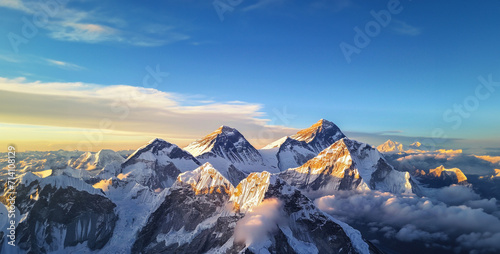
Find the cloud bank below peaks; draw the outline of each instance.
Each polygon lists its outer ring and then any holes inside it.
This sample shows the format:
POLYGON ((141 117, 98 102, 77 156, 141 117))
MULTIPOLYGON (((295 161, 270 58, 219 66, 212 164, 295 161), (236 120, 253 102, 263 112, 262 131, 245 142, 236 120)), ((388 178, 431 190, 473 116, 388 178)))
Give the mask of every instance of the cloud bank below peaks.
POLYGON ((400 242, 423 243, 427 246, 440 246, 445 250, 483 252, 487 253, 500 251, 500 223, 496 199, 482 199, 469 188, 462 186, 451 186, 435 191, 432 197, 418 197, 414 195, 396 195, 389 193, 374 191, 357 192, 351 191, 341 191, 334 195, 326 196, 316 199, 315 204, 324 211, 356 227, 365 227, 369 225, 369 231, 386 239, 392 241, 396 240, 400 242))

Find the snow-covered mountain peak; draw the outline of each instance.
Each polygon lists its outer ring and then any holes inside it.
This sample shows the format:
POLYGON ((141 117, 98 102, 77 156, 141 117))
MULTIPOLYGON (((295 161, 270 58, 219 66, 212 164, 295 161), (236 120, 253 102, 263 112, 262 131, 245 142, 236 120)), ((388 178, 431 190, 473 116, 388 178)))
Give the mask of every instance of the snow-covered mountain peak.
POLYGON ((154 190, 168 188, 174 183, 180 173, 195 169, 201 165, 201 163, 189 153, 181 149, 177 146, 161 139, 155 139, 137 150, 121 165, 121 170, 116 173, 129 174, 128 179, 133 179, 140 184, 154 190))
POLYGON ((115 161, 121 163, 122 163, 126 160, 120 154, 112 150, 108 149, 103 149, 101 150, 95 154, 95 164, 97 168, 102 168, 111 163, 115 161))
POLYGON ((164 140, 159 138, 155 138, 150 141, 145 145, 141 147, 138 149, 127 158, 128 162, 131 158, 135 158, 148 151, 149 151, 156 154, 161 150, 170 148, 177 145, 175 145, 170 143, 164 140))
POLYGON ((291 139, 289 136, 285 136, 269 144, 262 148, 260 149, 262 150, 266 150, 276 148, 278 148, 284 143, 291 139))
POLYGON ((453 168, 447 169, 442 165, 434 169, 430 169, 429 171, 429 175, 431 175, 435 177, 440 178, 444 177, 443 174, 447 174, 453 176, 454 174, 457 179, 458 183, 467 181, 467 178, 463 172, 458 168, 453 168))
POLYGON ((375 149, 367 144, 346 138, 343 138, 324 150, 315 157, 308 161, 300 167, 290 169, 280 174, 280 176, 293 186, 310 191, 328 191, 358 189, 365 189, 367 188, 393 192, 396 193, 411 192, 411 185, 409 181, 409 174, 397 171, 390 165, 386 161, 380 153, 375 149))
POLYGON ((191 186, 197 195, 200 194, 206 194, 216 192, 221 193, 225 193, 229 195, 233 192, 234 188, 232 184, 219 172, 208 162, 192 171, 188 171, 181 174, 177 177, 177 182, 187 184, 191 186))
POLYGON ((227 135, 233 135, 239 133, 239 131, 238 131, 234 128, 228 127, 230 126, 223 125, 219 127, 215 132, 221 133, 221 134, 223 133, 227 135))
POLYGON ((423 186, 433 188, 441 188, 446 186, 455 185, 453 184, 465 185, 469 184, 467 178, 463 172, 458 168, 446 168, 442 165, 433 169, 425 170, 416 169, 413 174, 423 186))
POLYGON ((345 136, 335 124, 326 120, 322 119, 310 127, 302 130, 291 136, 282 138, 266 146, 260 150, 266 161, 274 167, 279 168, 281 172, 290 168, 294 168, 302 165, 306 162, 337 141, 345 137, 345 136))
POLYGON ((118 153, 110 149, 102 149, 96 153, 96 158, 102 158, 100 159, 104 158, 114 156, 118 153))
POLYGON ((395 142, 389 139, 383 144, 391 145, 389 146, 393 146, 400 143, 396 142, 395 142))
POLYGON ((414 149, 419 148, 420 148, 422 144, 419 142, 417 141, 409 145, 410 148, 416 148, 414 149))
POLYGON ((321 119, 310 127, 299 131, 297 134, 291 136, 291 138, 300 141, 304 141, 310 143, 314 141, 321 141, 323 142, 327 140, 333 139, 337 140, 341 138, 346 137, 337 126, 332 122, 322 119, 321 119))
MULTIPOLYGON (((351 167, 353 159, 352 159, 350 150, 344 139, 342 139, 331 146, 324 150, 315 157, 307 162, 303 165, 299 167, 294 169, 290 169, 306 174, 329 174, 334 176, 343 178, 345 173, 344 169, 351 167)), ((354 169, 355 179, 359 178, 359 173, 354 169)))
POLYGON ((124 163, 124 166, 126 166, 136 162, 137 160, 144 161, 154 161, 159 160, 159 162, 165 164, 165 160, 170 160, 174 159, 183 160, 189 160, 194 161, 199 165, 195 158, 190 154, 181 149, 176 145, 159 138, 155 138, 145 145, 141 147, 128 157, 124 163))
MULTIPOLYGON (((222 126, 221 127, 203 138, 196 141, 190 144, 187 147, 183 148, 197 158, 207 153, 212 153, 234 164, 239 169, 244 170, 243 167, 248 165, 255 166, 263 166, 263 160, 261 155, 245 138, 240 132, 233 128, 222 126)), ((259 170, 257 168, 252 170, 259 170)))
MULTIPOLYGON (((103 149, 96 153, 88 152, 84 153, 76 159, 72 159, 68 161, 68 165, 73 169, 89 171, 93 171, 94 173, 98 173, 98 170, 102 169, 107 165, 115 161, 120 162, 118 163, 123 163, 125 160, 121 155, 116 152, 112 150, 107 149, 103 149)), ((70 169, 65 169, 65 171, 73 171, 70 169)))
POLYGON ((238 212, 245 213, 252 210, 252 208, 257 206, 261 203, 264 198, 266 192, 272 179, 277 177, 272 175, 268 172, 264 171, 259 173, 252 173, 246 178, 241 181, 235 189, 230 199, 234 205, 234 210, 238 212))
POLYGON ((25 186, 31 186, 35 182, 36 182, 35 186, 39 186, 39 188, 43 188, 48 185, 54 188, 59 189, 73 188, 79 191, 83 191, 87 192, 91 194, 104 195, 100 189, 96 189, 90 185, 84 182, 83 180, 72 177, 65 175, 50 176, 42 178, 30 172, 28 172, 22 175, 21 175, 19 179, 19 183, 25 186))
POLYGON ((154 138, 148 142, 148 144, 159 143, 168 142, 163 139, 157 137, 155 138, 154 138))
POLYGON ((397 153, 404 152, 403 144, 399 143, 400 142, 395 142, 389 139, 384 143, 378 146, 377 148, 380 152, 387 153, 397 153))
POLYGON ((241 133, 237 130, 233 128, 223 125, 216 130, 204 137, 190 144, 186 147, 184 149, 189 152, 194 156, 198 156, 204 153, 209 152, 221 146, 226 146, 230 144, 246 145, 247 143, 251 146, 241 133))

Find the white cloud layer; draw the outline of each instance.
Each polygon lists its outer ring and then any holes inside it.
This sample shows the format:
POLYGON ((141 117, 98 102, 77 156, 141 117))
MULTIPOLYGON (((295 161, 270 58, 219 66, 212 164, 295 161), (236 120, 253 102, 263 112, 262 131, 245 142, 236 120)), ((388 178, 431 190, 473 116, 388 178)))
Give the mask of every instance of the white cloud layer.
POLYGON ((353 225, 371 225, 371 232, 380 232, 381 236, 390 239, 396 239, 403 242, 410 242, 419 241, 426 242, 430 246, 437 245, 457 251, 463 250, 472 251, 479 253, 483 252, 500 251, 500 241, 497 240, 500 233, 500 219, 490 212, 498 210, 495 199, 487 200, 481 199, 470 190, 463 186, 457 187, 452 187, 436 191, 442 193, 435 193, 444 203, 433 198, 426 197, 420 198, 416 196, 403 196, 375 191, 361 192, 346 191, 316 199, 315 203, 321 209, 353 225), (460 196, 460 200, 456 199, 460 196))
POLYGON ((484 156, 480 157, 472 155, 457 153, 450 153, 428 152, 426 153, 420 153, 400 156, 398 155, 386 156, 391 160, 391 163, 397 168, 404 171, 412 171, 417 169, 424 170, 432 169, 442 165, 446 168, 458 168, 465 174, 480 175, 493 174, 496 167, 497 169, 499 165, 491 162, 488 156, 484 156))

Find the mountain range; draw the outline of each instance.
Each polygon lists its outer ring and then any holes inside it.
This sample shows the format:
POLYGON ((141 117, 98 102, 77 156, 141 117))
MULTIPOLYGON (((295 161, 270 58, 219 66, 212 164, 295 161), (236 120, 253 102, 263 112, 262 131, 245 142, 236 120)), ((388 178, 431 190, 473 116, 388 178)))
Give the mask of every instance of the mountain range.
MULTIPOLYGON (((17 250, 21 253, 57 253, 98 251, 104 253, 337 253, 380 253, 375 245, 363 238, 359 231, 319 210, 311 200, 316 193, 332 193, 339 190, 374 190, 410 195, 416 186, 409 173, 397 171, 389 164, 381 153, 369 145, 347 138, 334 123, 322 119, 310 127, 290 136, 282 138, 260 149, 255 149, 237 129, 223 126, 183 149, 157 137, 125 158, 116 152, 105 150, 95 153, 84 153, 68 161, 67 167, 60 166, 47 175, 24 173, 17 180, 16 212, 18 217, 17 250)), ((8 190, 6 185, 0 201, 7 204, 8 190)), ((0 245, 3 250, 12 247, 2 240, 0 245)))

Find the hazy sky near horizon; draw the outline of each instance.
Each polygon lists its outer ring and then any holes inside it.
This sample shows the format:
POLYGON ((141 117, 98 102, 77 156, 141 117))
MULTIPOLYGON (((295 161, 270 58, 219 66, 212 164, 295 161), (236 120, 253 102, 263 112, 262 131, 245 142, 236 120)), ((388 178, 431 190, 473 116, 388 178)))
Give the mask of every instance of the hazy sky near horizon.
POLYGON ((500 2, 493 1, 449 3, 430 1, 389 1, 321 0, 305 1, 267 0, 222 0, 120 1, 68 0, 35 1, 8 0, 0 2, 0 104, 0 131, 7 142, 24 144, 25 150, 71 148, 89 149, 108 148, 134 148, 152 137, 158 136, 182 146, 224 124, 237 128, 258 146, 305 128, 322 118, 332 121, 355 138, 377 145, 389 137, 409 142, 434 136, 451 138, 448 147, 476 149, 495 149, 500 147, 500 49, 500 2))

